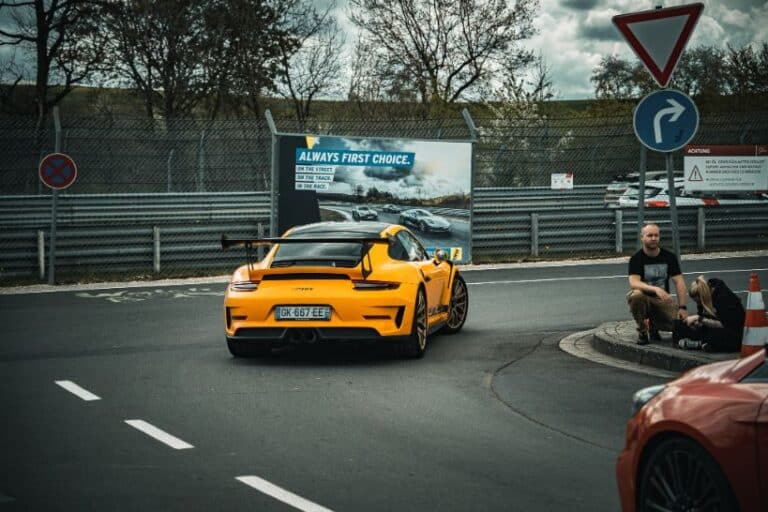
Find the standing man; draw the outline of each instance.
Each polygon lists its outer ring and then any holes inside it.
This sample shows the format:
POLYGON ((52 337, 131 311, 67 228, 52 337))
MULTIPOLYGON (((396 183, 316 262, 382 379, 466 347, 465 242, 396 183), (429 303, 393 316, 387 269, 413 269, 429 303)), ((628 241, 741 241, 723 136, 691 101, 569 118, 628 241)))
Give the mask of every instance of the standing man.
POLYGON ((643 247, 630 258, 628 277, 631 290, 626 294, 631 313, 637 324, 638 336, 637 344, 644 345, 652 341, 660 341, 659 330, 672 331, 675 318, 685 319, 687 315, 687 288, 681 272, 677 255, 660 247, 660 233, 658 225, 649 223, 642 228, 640 239, 643 247), (669 279, 674 282, 677 294, 677 301, 669 294, 669 279))

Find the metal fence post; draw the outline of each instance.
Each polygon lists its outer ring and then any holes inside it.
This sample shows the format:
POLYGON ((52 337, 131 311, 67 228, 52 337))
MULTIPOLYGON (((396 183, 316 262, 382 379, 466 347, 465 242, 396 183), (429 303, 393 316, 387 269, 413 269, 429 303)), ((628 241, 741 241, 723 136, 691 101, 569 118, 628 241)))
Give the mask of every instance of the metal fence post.
POLYGON ((38 229, 37 234, 38 262, 39 272, 39 276, 41 280, 45 278, 45 236, 44 231, 38 229))
POLYGON ((539 227, 538 223, 539 215, 536 213, 531 213, 531 254, 534 258, 539 256, 539 227))
POLYGON ((153 244, 154 248, 153 253, 153 265, 155 273, 160 273, 161 269, 160 239, 160 228, 156 226, 153 229, 153 244))
POLYGON ((206 190, 204 182, 205 182, 205 164, 206 166, 205 157, 206 128, 201 131, 201 134, 198 152, 198 161, 197 192, 203 192, 206 190))
POLYGON ((615 252, 619 254, 623 253, 623 213, 621 209, 615 209, 615 252))
POLYGON ((699 207, 697 210, 697 238, 698 244, 697 246, 699 250, 704 250, 706 246, 706 241, 705 212, 703 207, 699 207))
MULTIPOLYGON (((265 232, 263 224, 260 221, 257 225, 257 236, 259 239, 264 238, 264 232, 265 232)), ((260 262, 264 257, 264 246, 260 244, 257 247, 257 257, 260 262)))
POLYGON ((168 156, 167 165, 167 192, 171 193, 172 189, 172 164, 175 150, 171 149, 168 156))

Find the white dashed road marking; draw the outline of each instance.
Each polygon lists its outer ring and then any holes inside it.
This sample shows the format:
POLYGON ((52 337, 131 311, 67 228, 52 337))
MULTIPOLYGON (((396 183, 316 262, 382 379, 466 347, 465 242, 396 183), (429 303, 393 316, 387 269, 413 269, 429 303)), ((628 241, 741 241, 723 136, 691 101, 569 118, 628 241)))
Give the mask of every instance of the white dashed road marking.
POLYGON ((236 479, 249 486, 265 494, 304 512, 332 512, 331 510, 296 495, 257 476, 241 476, 236 479))
POLYGON ((89 401, 100 400, 100 397, 79 386, 73 382, 68 380, 62 380, 58 381, 55 381, 56 384, 85 401, 89 401))
POLYGON ((142 420, 125 420, 126 423, 149 436, 177 450, 184 449, 194 448, 194 446, 174 436, 169 434, 147 422, 142 420))

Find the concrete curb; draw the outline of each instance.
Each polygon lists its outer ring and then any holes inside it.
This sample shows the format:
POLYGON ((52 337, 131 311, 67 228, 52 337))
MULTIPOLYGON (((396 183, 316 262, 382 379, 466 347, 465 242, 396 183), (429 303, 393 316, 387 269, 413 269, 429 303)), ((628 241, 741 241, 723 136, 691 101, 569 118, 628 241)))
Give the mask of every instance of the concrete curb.
POLYGON ((591 341, 591 345, 596 351, 609 356, 667 371, 679 373, 695 367, 719 361, 737 358, 739 353, 720 353, 712 354, 694 350, 683 350, 672 346, 671 340, 663 341, 646 345, 638 345, 635 341, 637 336, 633 321, 604 323, 594 330, 591 341))

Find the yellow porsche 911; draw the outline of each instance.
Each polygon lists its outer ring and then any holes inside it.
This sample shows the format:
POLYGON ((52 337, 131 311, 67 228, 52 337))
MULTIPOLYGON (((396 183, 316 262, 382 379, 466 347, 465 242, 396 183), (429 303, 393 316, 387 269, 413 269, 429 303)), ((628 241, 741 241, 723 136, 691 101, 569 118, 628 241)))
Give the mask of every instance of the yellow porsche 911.
POLYGON ((401 356, 418 358, 424 354, 428 337, 434 332, 455 333, 462 328, 468 313, 468 291, 464 280, 442 249, 430 257, 418 239, 406 227, 378 222, 322 222, 290 229, 282 238, 232 239, 222 236, 222 249, 243 244, 248 254, 248 264, 235 270, 225 296, 225 328, 228 347, 233 356, 266 355, 276 344, 311 343, 335 340, 382 340, 391 342, 401 356), (273 245, 264 259, 256 263, 252 257, 254 245, 273 245))

